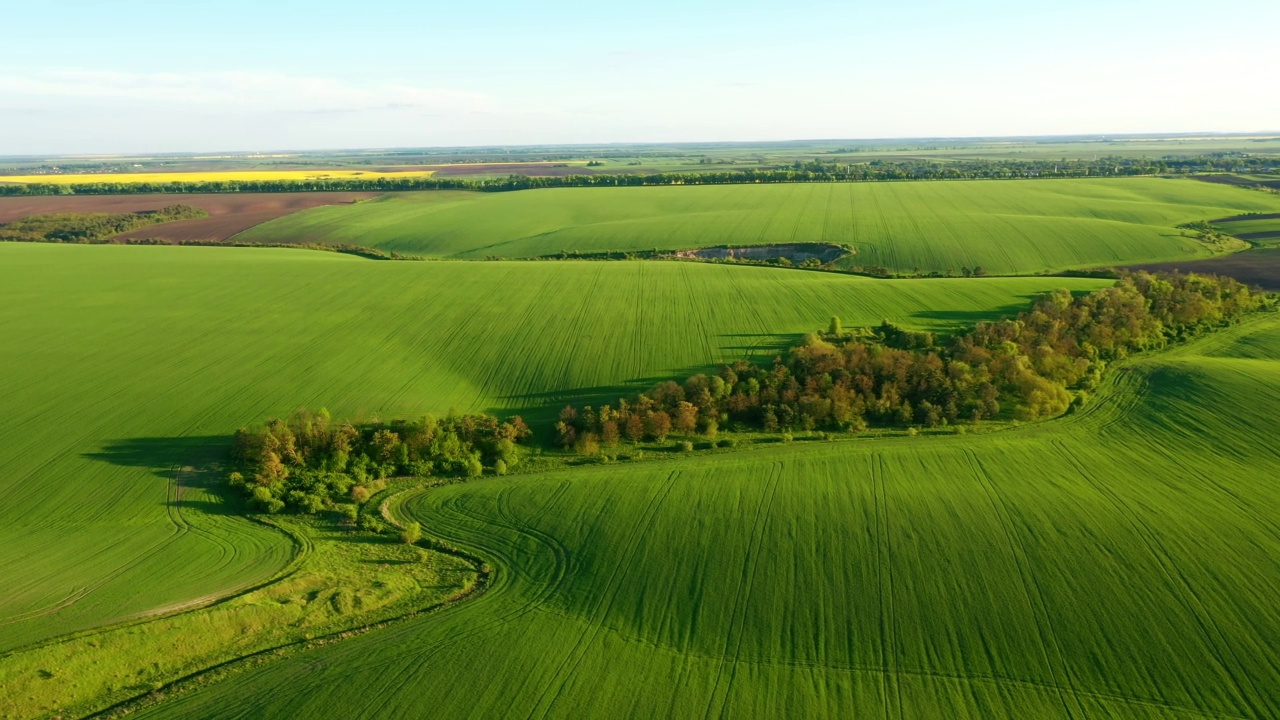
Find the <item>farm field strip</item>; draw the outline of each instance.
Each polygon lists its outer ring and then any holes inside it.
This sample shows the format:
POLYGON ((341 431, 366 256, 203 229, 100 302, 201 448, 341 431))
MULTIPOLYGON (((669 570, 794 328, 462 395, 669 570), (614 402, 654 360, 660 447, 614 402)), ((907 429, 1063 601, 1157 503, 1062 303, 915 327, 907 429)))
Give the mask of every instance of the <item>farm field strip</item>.
POLYGON ((206 211, 210 217, 185 220, 140 228, 115 236, 121 238, 159 239, 174 242, 200 240, 224 240, 257 224, 305 209, 328 205, 346 204, 378 197, 375 193, 333 192, 317 193, 287 193, 107 195, 38 196, 0 197, 0 224, 32 215, 64 213, 128 213, 159 210, 177 204, 191 205, 206 211))
POLYGON ((1125 364, 1083 414, 997 434, 808 443, 668 462, 482 480, 407 496, 399 510, 418 517, 430 531, 493 559, 496 583, 487 595, 447 614, 327 648, 204 688, 143 713, 143 717, 230 717, 247 712, 298 715, 321 711, 394 716, 411 711, 427 692, 438 711, 537 717, 806 715, 1020 717, 1264 718, 1280 712, 1280 664, 1267 649, 1280 638, 1280 614, 1271 600, 1280 585, 1280 537, 1273 511, 1280 491, 1265 479, 1280 474, 1280 454, 1268 446, 1271 407, 1280 399, 1280 320, 1269 315, 1185 347, 1125 364))
POLYGON ((0 175, 0 183, 37 184, 148 183, 190 182, 265 181, 282 180, 421 178, 430 177, 434 170, 389 171, 332 169, 328 170, 245 170, 223 171, 155 172, 12 175, 0 175))
POLYGON ((569 188, 500 193, 435 192, 402 194, 355 206, 313 209, 258 225, 235 237, 242 241, 348 243, 434 257, 466 259, 538 257, 566 252, 677 250, 726 245, 757 245, 805 242, 851 245, 857 252, 841 263, 862 266, 886 266, 898 272, 955 272, 977 265, 994 274, 1022 274, 1082 267, 1204 257, 1209 252, 1175 228, 1178 224, 1245 213, 1280 211, 1280 197, 1190 180, 1132 178, 1128 179, 745 185, 618 188, 569 188))

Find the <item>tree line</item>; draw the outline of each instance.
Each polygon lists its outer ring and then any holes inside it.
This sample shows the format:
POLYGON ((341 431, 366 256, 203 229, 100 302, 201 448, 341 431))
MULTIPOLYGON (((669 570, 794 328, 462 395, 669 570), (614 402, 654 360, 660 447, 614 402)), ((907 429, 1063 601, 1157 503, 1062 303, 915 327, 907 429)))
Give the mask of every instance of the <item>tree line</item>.
POLYGON ((273 418, 260 427, 239 429, 235 436, 231 458, 230 485, 241 490, 254 508, 272 513, 288 509, 311 514, 326 509, 338 509, 355 518, 357 505, 365 503, 387 478, 399 476, 477 477, 487 471, 504 475, 519 459, 517 445, 532 436, 529 428, 518 415, 505 422, 489 414, 451 415, 441 418, 429 415, 416 420, 372 421, 360 424, 334 420, 327 410, 311 411, 303 409, 285 419, 273 418))
POLYGON ((189 219, 208 217, 204 210, 186 205, 176 204, 159 210, 128 213, 70 213, 37 215, 25 217, 0 226, 0 241, 33 242, 85 243, 102 242, 114 235, 150 225, 189 219))
POLYGON ((1084 402, 1100 381, 1108 364, 1136 352, 1160 347, 1229 324, 1273 301, 1232 279, 1190 274, 1125 273, 1115 285, 1080 297, 1062 289, 1046 294, 1015 318, 981 323, 946 340, 884 322, 878 328, 847 332, 836 317, 826 333, 812 334, 765 366, 742 361, 721 367, 716 373, 660 383, 648 391, 600 408, 566 406, 555 429, 558 443, 589 455, 621 441, 665 441, 670 434, 714 437, 722 426, 776 432, 819 429, 858 433, 870 426, 931 427, 996 419, 1033 420, 1057 416, 1084 402))
POLYGON ((465 190, 499 192, 544 188, 696 185, 819 182, 866 182, 889 181, 1117 177, 1218 172, 1260 173, 1277 170, 1277 160, 1241 154, 1223 153, 1197 156, 1169 156, 1157 159, 1107 157, 1091 160, 1049 160, 973 159, 941 161, 919 159, 846 163, 819 160, 797 161, 788 166, 699 172, 675 172, 648 174, 590 174, 559 176, 522 176, 482 179, 414 177, 410 178, 340 178, 293 180, 241 180, 182 182, 108 182, 7 184, 0 182, 0 196, 81 194, 86 195, 232 193, 331 191, 391 192, 433 190, 465 190))

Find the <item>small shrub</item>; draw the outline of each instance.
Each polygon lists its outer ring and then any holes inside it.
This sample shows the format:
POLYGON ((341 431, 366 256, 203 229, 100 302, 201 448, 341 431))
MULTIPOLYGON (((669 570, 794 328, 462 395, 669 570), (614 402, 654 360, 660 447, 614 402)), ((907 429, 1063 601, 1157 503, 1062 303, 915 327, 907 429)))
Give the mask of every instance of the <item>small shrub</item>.
POLYGON ((356 504, 361 505, 365 504, 370 498, 372 494, 367 486, 355 486, 352 488, 351 495, 353 500, 356 504))
POLYGON ((784 443, 791 443, 794 439, 793 435, 789 432, 783 432, 781 438, 784 443))
POLYGON ((348 503, 346 504, 339 504, 334 506, 334 510, 339 516, 341 521, 348 525, 353 525, 357 522, 359 514, 357 505, 348 503))
POLYGON ((495 462, 494 469, 496 475, 502 476, 507 474, 508 470, 507 464, 504 460, 500 459, 495 462))
POLYGON ((916 437, 918 434, 918 429, 915 427, 909 427, 906 432, 907 435, 911 437, 916 437))
POLYGON ((687 440, 680 443, 680 448, 682 452, 689 453, 694 450, 694 446, 692 442, 687 440))
POLYGON ((402 541, 408 545, 415 545, 421 538, 421 528, 418 522, 409 522, 403 528, 400 536, 402 541))

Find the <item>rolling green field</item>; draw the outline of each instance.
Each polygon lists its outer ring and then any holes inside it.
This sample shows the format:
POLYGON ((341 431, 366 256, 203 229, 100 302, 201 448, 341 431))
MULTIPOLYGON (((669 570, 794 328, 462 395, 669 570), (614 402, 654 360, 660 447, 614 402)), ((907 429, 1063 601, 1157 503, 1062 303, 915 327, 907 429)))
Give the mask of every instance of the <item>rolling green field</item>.
POLYGON ((1275 515, 1280 459, 1272 441, 1280 384, 1280 321, 1273 315, 1121 368, 1083 414, 998 434, 800 444, 719 457, 479 481, 405 496, 398 508, 437 534, 480 552, 500 568, 489 593, 444 615, 413 621, 237 675, 144 711, 144 717, 416 717, 427 711, 442 717, 640 717, 1269 718, 1280 714, 1280 666, 1273 649, 1280 640, 1280 532, 1275 515))
POLYGON ((883 266, 902 273, 958 271, 978 265, 991 274, 1013 274, 1130 263, 1190 259, 1209 252, 1174 228, 1179 224, 1250 212, 1280 212, 1280 197, 1192 180, 1136 179, 758 185, 627 188, 574 188, 501 193, 434 192, 393 196, 351 206, 312 209, 259 225, 235 237, 235 241, 347 243, 427 256, 465 259, 537 257, 567 251, 589 252, 688 249, 721 245, 751 245, 817 242, 852 245, 857 253, 843 261, 844 265, 883 266))
POLYGON ((874 324, 886 317, 913 327, 941 330, 1025 306, 1030 296, 1049 287, 1098 288, 1100 281, 1051 279, 880 281, 818 273, 683 263, 391 263, 297 250, 0 244, 0 485, 6 501, 0 509, 0 653, 61 635, 218 596, 273 576, 293 555, 287 536, 244 520, 204 486, 177 483, 175 468, 221 456, 234 429, 298 408, 327 406, 339 417, 408 415, 449 409, 521 412, 543 423, 565 402, 599 402, 666 377, 746 356, 763 357, 839 313, 847 324, 874 324))
MULTIPOLYGON (((1280 523, 1274 518, 1280 457, 1271 440, 1280 387, 1280 318, 1268 314, 1195 343, 1125 363, 1081 414, 1006 431, 769 445, 755 449, 481 480, 394 496, 390 511, 481 557, 495 569, 488 591, 463 604, 232 673, 143 711, 159 717, 417 717, 427 710, 442 717, 783 716, 1157 718, 1268 718, 1280 713, 1280 666, 1269 649, 1280 641, 1280 523)), ((216 655, 339 623, 327 604, 352 581, 397 578, 376 550, 316 537, 336 558, 313 572, 199 611, 100 632, 105 626, 183 610, 279 576, 297 552, 287 534, 244 518, 209 485, 182 469, 221 456, 234 429, 303 406, 328 406, 338 417, 409 415, 450 409, 524 413, 540 430, 564 402, 592 403, 741 356, 762 360, 838 313, 849 327, 890 321, 939 333, 1024 308, 1035 293, 1054 287, 1093 291, 1106 281, 1056 278, 886 280, 758 267, 666 262, 377 262, 295 249, 0 245, 0 485, 7 501, 0 509, 0 688, 0 707, 56 707, 59 699, 39 696, 71 684, 63 703, 147 691, 147 652, 200 668, 216 655), (68 652, 85 676, 59 674, 68 652)), ((466 583, 464 567, 446 563, 402 574, 426 598, 442 598, 466 583)))

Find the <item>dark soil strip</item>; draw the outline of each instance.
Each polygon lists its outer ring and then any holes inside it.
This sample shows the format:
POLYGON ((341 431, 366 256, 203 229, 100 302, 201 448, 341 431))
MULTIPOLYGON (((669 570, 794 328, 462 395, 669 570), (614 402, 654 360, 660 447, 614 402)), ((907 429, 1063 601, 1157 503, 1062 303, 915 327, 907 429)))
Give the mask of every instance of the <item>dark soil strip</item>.
POLYGON ((1280 231, 1262 231, 1264 232, 1245 233, 1237 235, 1234 237, 1247 241, 1263 240, 1280 238, 1280 231))
POLYGON ((1235 175, 1192 175, 1192 179, 1210 183, 1249 187, 1259 184, 1257 181, 1247 178, 1240 177, 1235 175))
POLYGON ((1280 248, 1259 248, 1229 255, 1199 260, 1173 262, 1128 266, 1127 269, 1152 271, 1157 272, 1174 270, 1228 276, 1247 284, 1260 287, 1272 291, 1280 291, 1280 248))

